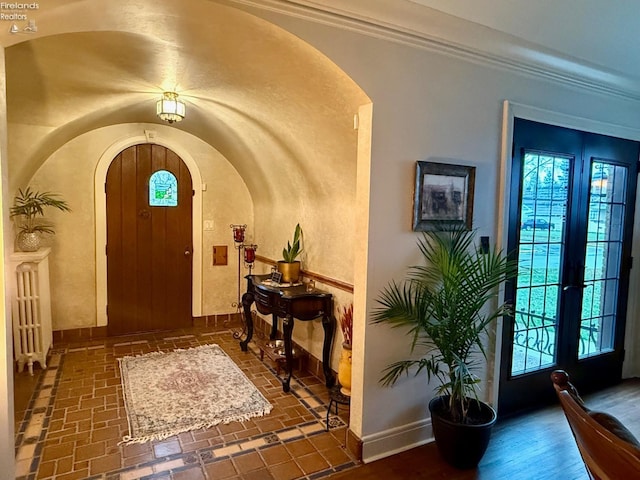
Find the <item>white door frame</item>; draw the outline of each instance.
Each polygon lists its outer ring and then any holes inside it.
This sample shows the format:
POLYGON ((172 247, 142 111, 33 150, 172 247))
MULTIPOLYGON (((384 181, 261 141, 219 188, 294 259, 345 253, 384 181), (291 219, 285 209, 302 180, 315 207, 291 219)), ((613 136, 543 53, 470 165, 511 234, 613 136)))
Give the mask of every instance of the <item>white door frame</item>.
POLYGON ((115 142, 107 148, 98 161, 94 176, 94 185, 96 242, 95 246, 96 258, 96 308, 97 326, 106 326, 108 322, 106 309, 107 305, 107 293, 106 218, 106 193, 105 188, 107 171, 114 158, 121 152, 131 146, 144 143, 154 143, 165 147, 176 153, 185 163, 192 177, 192 187, 194 191, 192 217, 193 239, 192 298, 192 315, 196 317, 201 316, 202 296, 202 180, 199 168, 191 155, 178 144, 170 140, 159 139, 157 134, 152 142, 144 135, 125 138, 115 142))
MULTIPOLYGON (((501 155, 498 204, 501 209, 498 213, 497 237, 500 248, 506 249, 508 232, 509 202, 511 183, 511 171, 513 135, 513 126, 515 117, 577 130, 632 140, 640 141, 640 130, 633 128, 555 112, 504 100, 503 105, 501 155)), ((628 300, 625 337, 626 356, 623 366, 623 377, 637 376, 640 370, 640 352, 635 353, 633 347, 636 336, 640 334, 640 320, 633 315, 640 307, 640 300, 637 295, 630 294, 628 300)), ((503 321, 499 319, 496 332, 491 395, 492 404, 497 405, 501 364, 502 336, 503 321)), ((640 253, 640 195, 637 195, 636 200, 633 238, 632 243, 632 255, 638 257, 640 253)), ((640 269, 635 268, 631 270, 629 282, 629 291, 633 292, 640 288, 640 269)), ((499 296, 504 297, 504 289, 499 296)))

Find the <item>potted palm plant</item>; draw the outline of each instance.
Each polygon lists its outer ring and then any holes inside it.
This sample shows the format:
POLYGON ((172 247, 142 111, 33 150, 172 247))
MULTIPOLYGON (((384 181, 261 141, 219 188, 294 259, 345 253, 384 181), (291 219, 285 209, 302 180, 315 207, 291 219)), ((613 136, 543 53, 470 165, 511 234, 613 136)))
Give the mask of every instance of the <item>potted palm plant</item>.
POLYGON ((63 211, 71 211, 66 202, 54 193, 33 191, 28 186, 25 190, 19 189, 18 194, 14 198, 14 203, 10 210, 10 217, 19 217, 16 244, 21 251, 36 251, 40 247, 41 233, 55 234, 52 224, 40 218, 44 216, 46 207, 51 207, 63 211))
POLYGON ((494 248, 484 251, 474 245, 474 232, 460 229, 446 232, 438 231, 425 233, 417 244, 426 264, 410 267, 406 278, 400 283, 393 281, 384 289, 377 300, 379 306, 374 311, 372 321, 406 329, 411 359, 397 361, 386 368, 380 381, 385 385, 394 385, 404 373, 425 374, 428 382, 433 378, 437 381, 436 396, 429 403, 435 440, 439 450, 446 461, 459 468, 474 468, 484 454, 489 442, 491 429, 496 419, 496 412, 491 406, 479 399, 480 378, 473 372, 485 363, 486 355, 483 343, 488 327, 500 317, 509 312, 509 305, 497 301, 499 284, 516 274, 516 262, 508 259, 494 248))
POLYGON ((285 283, 292 283, 298 281, 300 274, 300 261, 296 259, 302 252, 302 237, 303 233, 299 224, 297 224, 294 231, 293 241, 287 241, 287 246, 282 250, 283 260, 278 261, 277 266, 279 272, 282 273, 282 281, 285 283))

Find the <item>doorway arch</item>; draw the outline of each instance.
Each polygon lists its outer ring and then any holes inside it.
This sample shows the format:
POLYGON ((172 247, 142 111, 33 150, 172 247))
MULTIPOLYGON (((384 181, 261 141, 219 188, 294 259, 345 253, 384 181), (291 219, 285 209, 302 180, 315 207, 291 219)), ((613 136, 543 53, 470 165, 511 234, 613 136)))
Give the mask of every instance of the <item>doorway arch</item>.
MULTIPOLYGON (((105 186, 108 168, 113 160, 120 152, 133 145, 150 142, 146 135, 141 135, 119 140, 111 144, 101 156, 97 164, 94 177, 94 196, 95 200, 94 209, 95 220, 96 284, 96 318, 98 327, 107 326, 107 285, 106 224, 106 197, 105 186)), ((196 317, 201 316, 202 311, 202 178, 198 165, 188 151, 174 141, 156 135, 152 142, 170 149, 184 161, 191 175, 194 193, 192 216, 193 234, 192 305, 192 315, 196 317)))
MULTIPOLYGON (((192 90, 197 95, 189 98, 188 87, 168 85, 182 91, 189 100, 189 119, 174 130, 193 135, 220 152, 246 181, 248 190, 262 196, 264 211, 278 211, 296 202, 287 202, 289 196, 280 186, 280 174, 269 175, 274 181, 265 186, 264 177, 255 172, 282 171, 296 180, 303 179, 297 191, 320 193, 334 205, 344 196, 348 198, 340 204, 355 205, 359 214, 342 214, 343 209, 327 208, 325 215, 307 218, 308 204, 286 211, 286 218, 302 218, 310 234, 329 231, 332 235, 328 240, 318 243, 314 262, 323 262, 318 269, 331 272, 340 266, 336 278, 356 277, 358 312, 365 313, 367 264, 366 248, 356 248, 357 272, 352 273, 351 252, 346 263, 343 251, 350 251, 351 245, 367 245, 370 141, 363 140, 371 135, 371 122, 361 116, 352 121, 358 106, 370 102, 365 93, 336 61, 329 58, 310 41, 306 41, 258 12, 254 14, 233 6, 204 0, 193 0, 183 3, 140 1, 115 15, 88 16, 83 14, 86 8, 97 9, 94 1, 82 0, 66 5, 42 9, 39 14, 40 31, 28 37, 8 36, 8 42, 45 37, 49 41, 70 39, 76 45, 89 45, 102 54, 99 42, 85 42, 71 34, 88 34, 83 38, 108 36, 108 46, 128 45, 131 59, 153 61, 151 52, 162 53, 157 39, 164 39, 163 46, 171 46, 169 31, 154 32, 153 23, 144 20, 160 13, 173 12, 176 25, 184 23, 190 33, 180 38, 195 40, 194 45, 224 44, 255 55, 266 63, 264 69, 240 55, 225 55, 242 66, 249 65, 251 73, 259 72, 271 87, 270 95, 255 99, 248 93, 261 93, 261 88, 238 96, 236 87, 228 90, 234 95, 227 97, 217 81, 211 87, 192 90), (235 38, 246 22, 250 28, 247 40, 253 46, 256 31, 265 31, 274 50, 263 56, 255 48, 247 49, 235 38), (270 58, 281 51, 286 61, 298 60, 303 67, 295 69, 303 79, 297 88, 289 83, 295 76, 292 71, 284 71, 270 58), (230 31, 218 33, 235 41, 215 42, 208 38, 223 29, 210 28, 210 18, 223 18, 230 31), (367 164, 356 169, 353 143, 357 134, 359 141, 358 156, 367 164), (319 164, 331 175, 299 175, 300 170, 316 172, 319 164), (136 56, 135 46, 150 54, 136 56), (355 195, 353 184, 356 173, 359 193, 355 195), (357 235, 349 226, 357 218, 357 235), (265 143, 273 154, 265 157, 265 143), (315 106, 321 115, 309 115, 315 106), (197 38, 196 33, 202 33, 207 41, 197 38), (287 98, 285 103, 268 100, 287 98), (309 88, 314 81, 318 88, 309 88), (332 101, 325 96, 329 91, 332 101)), ((78 90, 72 97, 80 108, 58 108, 52 101, 68 96, 46 95, 44 89, 36 96, 23 98, 47 98, 47 112, 56 112, 59 123, 46 123, 49 128, 32 131, 28 144, 38 146, 34 152, 26 151, 24 175, 27 180, 50 155, 71 140, 91 131, 122 124, 139 125, 156 121, 152 107, 165 84, 141 77, 135 69, 112 69, 117 81, 105 77, 107 70, 94 69, 106 86, 99 93, 89 88, 90 102, 84 103, 78 90), (136 74, 136 78, 128 79, 126 73, 136 74)), ((194 182, 194 236, 193 307, 194 317, 208 310, 203 293, 206 254, 202 242, 203 184, 192 156, 174 143, 158 138, 158 142, 176 152, 188 165, 194 182)), ((96 326, 106 326, 106 272, 103 177, 107 169, 104 165, 95 169, 94 186, 94 224, 86 226, 96 231, 95 256, 96 286, 86 285, 96 292, 96 326)), ((216 80, 224 77, 223 62, 216 63, 207 49, 191 48, 192 53, 203 52, 204 59, 191 60, 191 65, 211 65, 212 74, 197 77, 216 80)), ((274 256, 266 247, 279 244, 279 232, 265 223, 257 234, 262 241, 261 255, 274 256)), ((93 155, 93 160, 110 161, 118 151, 144 140, 141 128, 139 137, 120 140, 106 152, 93 155)), ((162 55, 163 59, 186 60, 177 49, 162 55)), ((228 70, 235 75, 243 70, 226 61, 228 70)), ((34 109, 19 108, 12 112, 28 111, 33 122, 34 109)), ((47 78, 46 71, 39 70, 33 78, 47 78)), ((353 422, 357 432, 361 432, 360 420, 353 422)), ((209 178, 202 161, 204 179, 209 178)), ((100 5, 109 6, 104 0, 96 0, 100 5)), ((15 57, 31 60, 30 55, 15 57)), ((365 364, 360 362, 353 372, 365 364)), ((117 51, 118 59, 125 56, 117 51)))

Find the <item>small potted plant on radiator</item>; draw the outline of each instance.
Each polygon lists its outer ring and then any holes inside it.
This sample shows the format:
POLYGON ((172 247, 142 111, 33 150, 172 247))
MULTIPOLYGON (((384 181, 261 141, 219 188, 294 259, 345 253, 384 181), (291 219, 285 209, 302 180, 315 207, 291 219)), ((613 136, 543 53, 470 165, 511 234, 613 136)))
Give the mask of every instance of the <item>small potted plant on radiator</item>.
POLYGON ((22 251, 28 252, 37 251, 40 246, 41 240, 41 234, 45 233, 50 234, 54 234, 53 225, 40 217, 44 216, 46 207, 51 207, 63 211, 70 211, 69 207, 63 199, 59 198, 59 194, 48 192, 42 192, 34 191, 29 186, 25 190, 19 189, 18 194, 14 198, 14 203, 10 210, 10 217, 18 217, 16 224, 18 228, 18 233, 16 239, 16 246, 22 251))

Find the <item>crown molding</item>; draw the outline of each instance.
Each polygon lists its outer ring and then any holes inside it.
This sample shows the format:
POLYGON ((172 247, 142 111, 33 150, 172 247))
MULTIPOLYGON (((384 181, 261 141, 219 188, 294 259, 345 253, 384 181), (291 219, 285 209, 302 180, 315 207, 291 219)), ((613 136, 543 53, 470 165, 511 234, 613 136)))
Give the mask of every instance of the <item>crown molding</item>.
POLYGON ((248 7, 281 14, 355 32, 372 37, 423 49, 476 63, 500 68, 578 88, 640 102, 640 81, 620 73, 566 55, 516 37, 442 12, 408 0, 317 0, 223 0, 226 4, 248 7))

